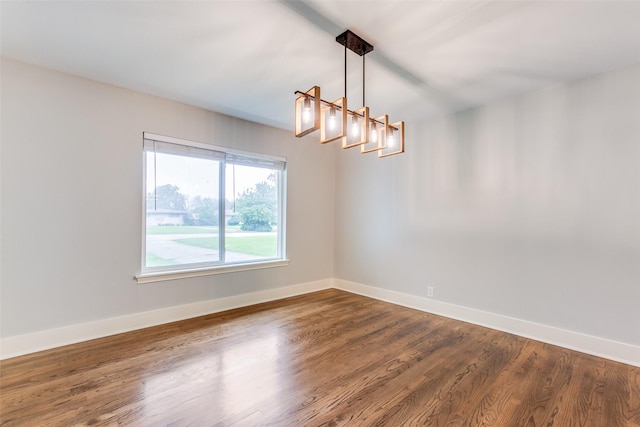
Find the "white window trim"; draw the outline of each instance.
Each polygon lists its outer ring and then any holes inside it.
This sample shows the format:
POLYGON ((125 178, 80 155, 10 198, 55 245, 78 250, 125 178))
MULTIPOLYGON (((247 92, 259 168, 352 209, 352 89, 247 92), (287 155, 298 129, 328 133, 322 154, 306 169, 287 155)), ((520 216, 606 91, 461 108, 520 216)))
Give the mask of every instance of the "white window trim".
MULTIPOLYGON (((143 132, 143 147, 145 140, 150 140, 220 152, 232 157, 261 159, 281 163, 285 166, 281 171, 281 179, 279 179, 280 211, 278 226, 278 246, 279 250, 276 258, 244 261, 233 263, 205 264, 196 264, 180 266, 168 266, 164 268, 155 267, 144 269, 146 254, 146 198, 145 190, 142 194, 142 230, 141 265, 142 271, 134 277, 139 284, 227 273, 286 266, 290 263, 286 256, 286 157, 250 152, 199 142, 170 137, 147 132, 143 132)), ((224 242, 224 219, 222 219, 219 231, 220 237, 224 242)), ((221 169, 221 186, 224 185, 223 169, 221 169)), ((146 172, 146 156, 143 156, 143 167, 146 172)), ((224 201, 221 197, 221 211, 224 212, 224 201)))
POLYGON ((254 270, 287 266, 289 263, 289 259, 279 259, 266 261, 241 263, 221 265, 217 267, 211 267, 196 269, 187 269, 170 271, 143 273, 135 276, 138 284, 142 284, 149 283, 172 280, 213 275, 235 272, 254 270))

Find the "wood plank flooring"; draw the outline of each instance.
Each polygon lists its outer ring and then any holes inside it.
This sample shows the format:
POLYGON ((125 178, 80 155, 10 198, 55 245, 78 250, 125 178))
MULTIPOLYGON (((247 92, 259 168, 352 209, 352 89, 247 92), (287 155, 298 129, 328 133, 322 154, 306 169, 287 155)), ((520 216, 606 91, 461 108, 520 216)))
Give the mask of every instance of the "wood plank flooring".
POLYGON ((627 427, 640 425, 640 369, 497 331, 436 316, 336 290, 328 290, 45 351, 0 362, 0 425, 5 426, 359 426, 561 426, 627 427))

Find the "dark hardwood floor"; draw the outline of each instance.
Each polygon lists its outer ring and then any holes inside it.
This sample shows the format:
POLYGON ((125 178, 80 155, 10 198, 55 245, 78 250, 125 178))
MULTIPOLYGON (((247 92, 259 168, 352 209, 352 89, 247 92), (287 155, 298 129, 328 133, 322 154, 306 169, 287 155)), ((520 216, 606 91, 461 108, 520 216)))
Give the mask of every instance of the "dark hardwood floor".
POLYGON ((640 369, 497 331, 420 312, 336 290, 328 290, 45 351, 0 362, 0 425, 5 426, 188 426, 336 426, 343 425, 390 426, 417 425, 440 426, 595 426, 599 427, 640 426, 640 369))

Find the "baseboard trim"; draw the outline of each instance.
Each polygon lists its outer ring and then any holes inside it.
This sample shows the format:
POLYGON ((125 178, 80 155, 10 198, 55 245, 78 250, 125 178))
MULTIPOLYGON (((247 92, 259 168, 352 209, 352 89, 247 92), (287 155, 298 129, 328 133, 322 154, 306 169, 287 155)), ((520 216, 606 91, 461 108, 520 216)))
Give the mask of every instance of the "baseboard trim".
POLYGON ((246 306, 290 297, 326 289, 333 288, 333 278, 317 281, 304 283, 295 285, 200 302, 170 307, 74 325, 5 338, 0 340, 0 359, 6 359, 53 348, 140 329, 246 306))
POLYGON ((338 289, 383 301, 454 319, 463 321, 532 339, 638 367, 640 367, 640 346, 636 346, 537 323, 434 300, 339 279, 334 279, 334 287, 338 289))
POLYGON ((0 339, 0 360, 121 333, 251 305, 333 288, 422 311, 487 327, 631 365, 640 367, 640 347, 537 323, 403 293, 339 279, 326 279, 295 285, 172 307, 90 322, 0 339))

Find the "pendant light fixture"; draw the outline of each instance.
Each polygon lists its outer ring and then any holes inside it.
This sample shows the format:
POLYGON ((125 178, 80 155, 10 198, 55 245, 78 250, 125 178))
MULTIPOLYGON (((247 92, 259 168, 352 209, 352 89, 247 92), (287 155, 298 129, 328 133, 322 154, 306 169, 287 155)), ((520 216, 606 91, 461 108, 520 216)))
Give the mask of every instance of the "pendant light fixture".
POLYGON ((296 91, 295 112, 295 137, 301 137, 320 129, 320 143, 325 143, 341 139, 342 148, 350 148, 360 146, 361 153, 377 152, 378 157, 384 157, 404 152, 404 121, 390 123, 387 115, 370 118, 369 109, 365 103, 365 55, 373 50, 373 46, 351 31, 348 30, 336 37, 336 41, 344 46, 344 96, 331 102, 321 99, 319 86, 315 86, 305 92, 296 91), (349 111, 347 103, 347 48, 362 57, 362 107, 349 111))

